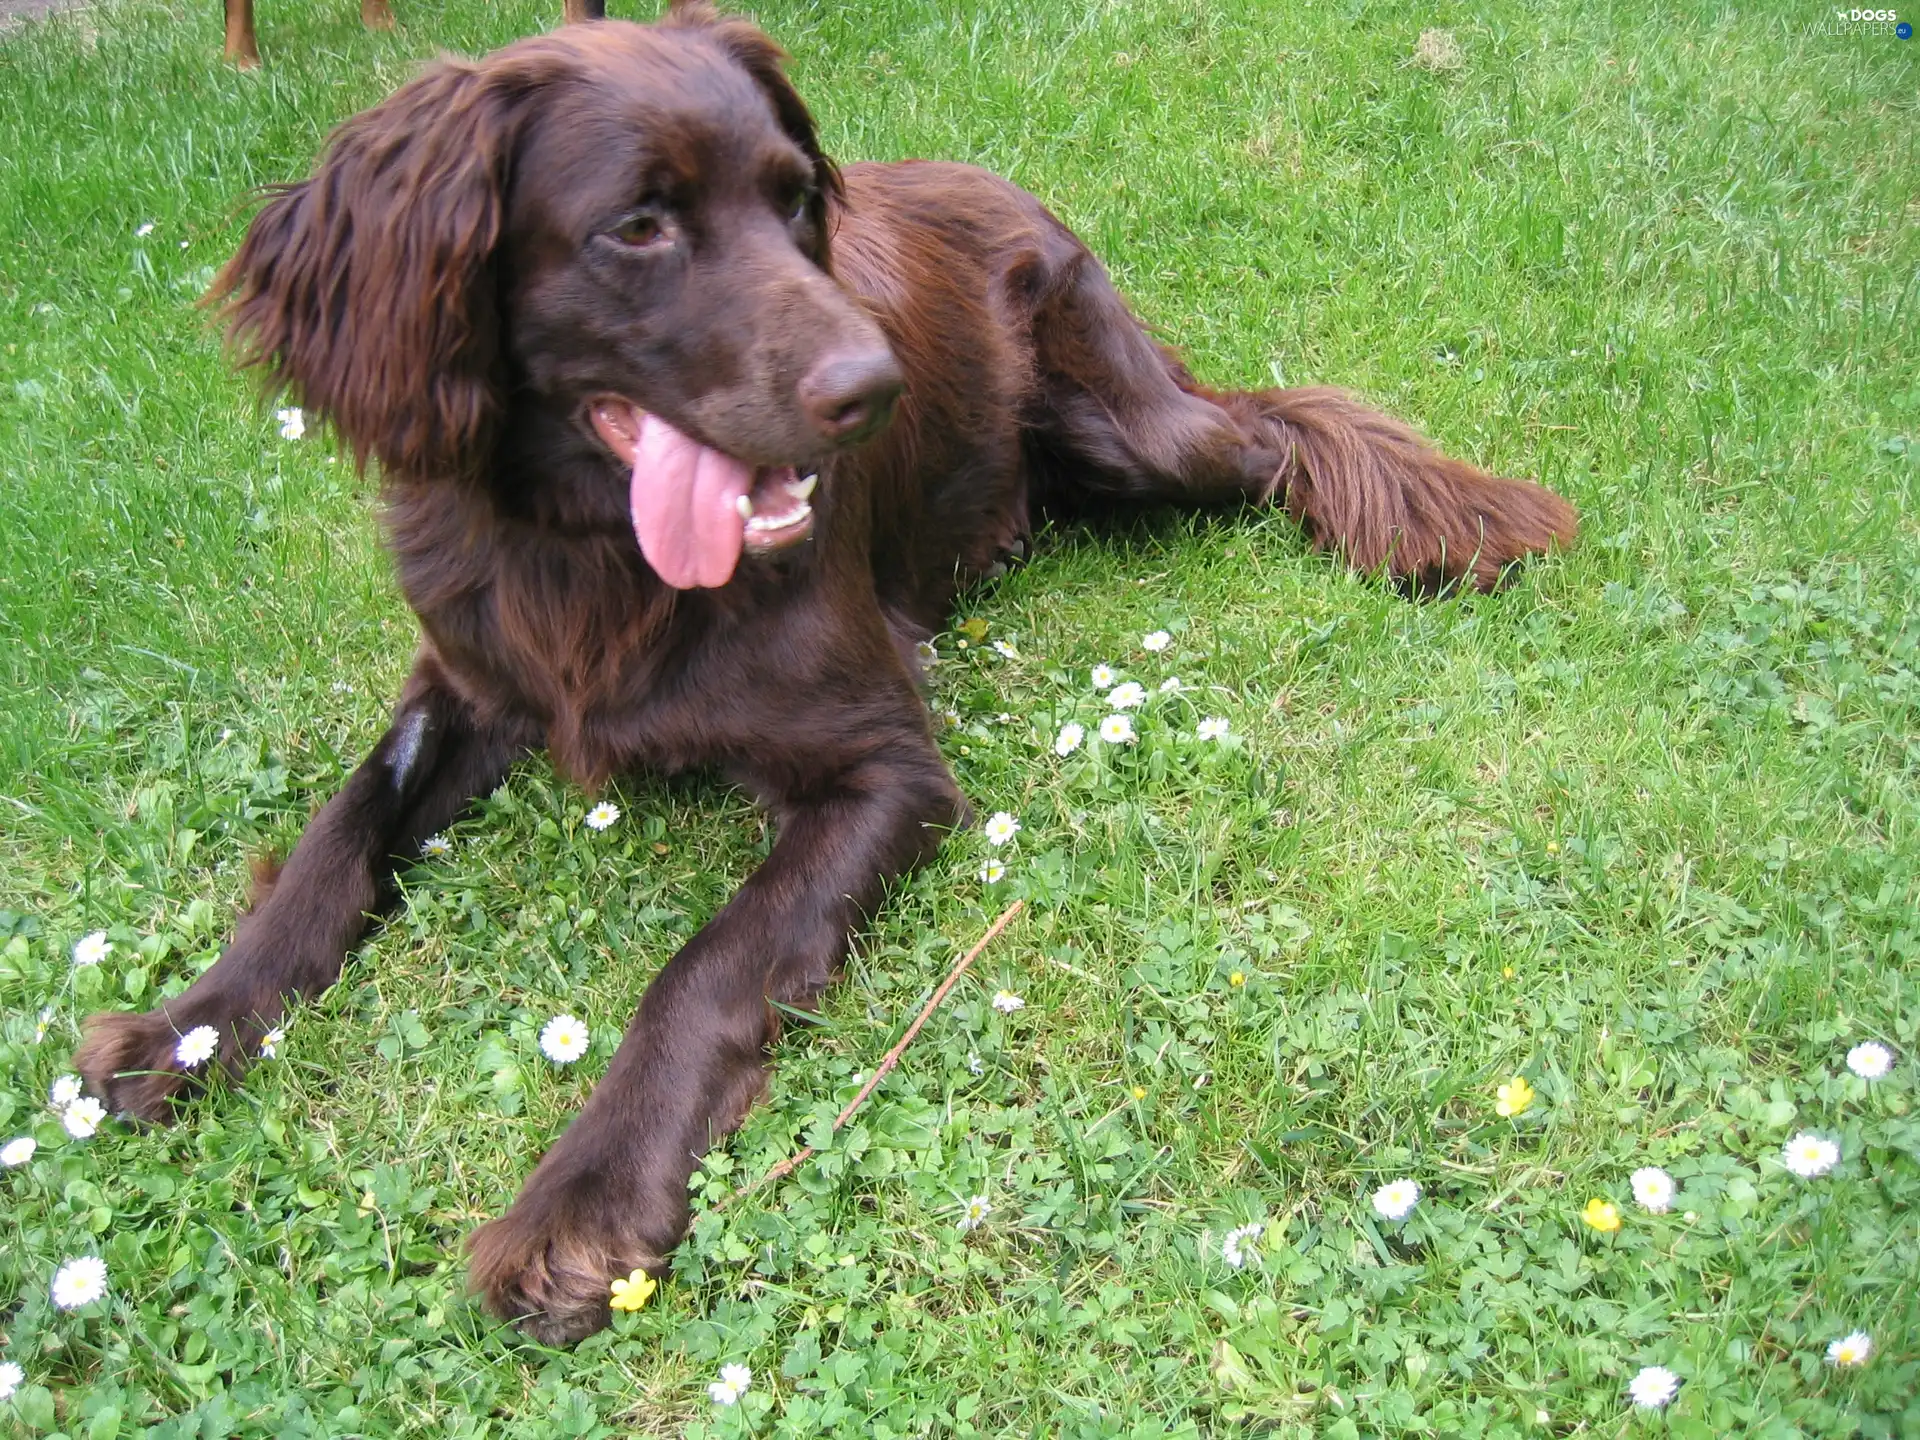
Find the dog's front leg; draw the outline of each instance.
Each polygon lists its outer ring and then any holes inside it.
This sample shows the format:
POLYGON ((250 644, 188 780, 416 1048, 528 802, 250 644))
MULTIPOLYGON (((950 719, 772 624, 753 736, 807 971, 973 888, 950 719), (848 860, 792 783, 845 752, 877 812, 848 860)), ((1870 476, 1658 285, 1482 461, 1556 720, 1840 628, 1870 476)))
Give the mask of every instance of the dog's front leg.
POLYGON ((346 953, 368 929, 371 914, 389 901, 396 866, 417 855, 420 841, 454 819, 474 797, 495 786, 532 737, 516 727, 483 724, 440 681, 436 664, 423 659, 404 692, 391 727, 343 787, 312 820, 283 868, 261 886, 222 958, 179 995, 146 1013, 105 1012, 90 1017, 75 1062, 90 1092, 102 1098, 110 1111, 154 1122, 169 1119, 172 1099, 218 1064, 232 1077, 242 1073, 292 997, 320 992, 337 979, 346 953), (215 1053, 204 1061, 184 1063, 178 1048, 183 1037, 203 1026, 215 1031, 215 1053))
POLYGON ((608 1323, 610 1281, 640 1267, 660 1274, 687 1224, 689 1175, 716 1139, 736 1126, 765 1083, 767 1046, 779 1025, 776 1005, 807 1005, 828 982, 844 953, 850 931, 892 877, 931 853, 964 813, 964 804, 916 714, 915 728, 778 804, 779 835, 769 857, 726 906, 663 968, 646 994, 609 1069, 578 1117, 544 1157, 507 1214, 480 1229, 471 1239, 472 1283, 499 1316, 516 1319, 547 1344, 574 1341, 608 1323))

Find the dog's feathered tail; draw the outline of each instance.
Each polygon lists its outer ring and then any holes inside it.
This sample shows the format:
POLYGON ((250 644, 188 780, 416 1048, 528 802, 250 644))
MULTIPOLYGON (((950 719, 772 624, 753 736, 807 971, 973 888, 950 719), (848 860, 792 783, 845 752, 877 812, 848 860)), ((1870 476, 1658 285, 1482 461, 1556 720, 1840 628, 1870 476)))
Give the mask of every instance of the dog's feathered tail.
POLYGON ((1416 431, 1335 388, 1218 391, 1198 383, 1176 351, 1156 343, 1113 287, 1103 267, 1065 228, 1052 221, 1037 228, 1046 267, 1032 321, 1040 390, 1038 433, 1048 460, 1041 501, 1080 510, 1111 501, 1215 505, 1249 501, 1284 506, 1316 544, 1364 572, 1381 572, 1424 591, 1462 585, 1492 588, 1507 567, 1526 556, 1572 543, 1578 528, 1574 510, 1565 500, 1536 484, 1493 476, 1436 451, 1416 431))
POLYGON ((1339 554, 1356 570, 1385 572, 1425 589, 1466 581, 1484 590, 1495 584, 1505 568, 1528 554, 1570 545, 1578 531, 1575 511, 1563 498, 1536 484, 1497 477, 1438 452, 1410 427, 1331 387, 1221 393, 1209 397, 1238 422, 1258 451, 1271 451, 1278 461, 1263 494, 1256 479, 1251 498, 1285 507, 1317 547, 1339 554))

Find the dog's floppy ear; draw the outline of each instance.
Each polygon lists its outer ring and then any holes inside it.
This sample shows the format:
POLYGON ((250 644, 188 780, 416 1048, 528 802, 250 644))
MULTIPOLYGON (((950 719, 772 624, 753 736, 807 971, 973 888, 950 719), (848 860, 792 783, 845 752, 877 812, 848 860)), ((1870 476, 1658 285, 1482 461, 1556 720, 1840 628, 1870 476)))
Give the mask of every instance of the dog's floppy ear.
POLYGON ((332 421, 362 464, 376 457, 388 471, 422 475, 463 474, 477 462, 502 403, 493 257, 502 226, 505 186, 530 77, 447 60, 335 130, 315 174, 304 182, 277 187, 208 293, 241 364, 263 368, 270 390, 285 390, 332 421))
POLYGON ((751 76, 766 95, 781 128, 810 159, 815 176, 815 224, 824 225, 828 197, 843 194, 840 172, 823 150, 810 111, 784 72, 786 53, 749 20, 719 15, 706 0, 676 0, 664 22, 669 26, 698 28, 720 45, 730 58, 751 76))

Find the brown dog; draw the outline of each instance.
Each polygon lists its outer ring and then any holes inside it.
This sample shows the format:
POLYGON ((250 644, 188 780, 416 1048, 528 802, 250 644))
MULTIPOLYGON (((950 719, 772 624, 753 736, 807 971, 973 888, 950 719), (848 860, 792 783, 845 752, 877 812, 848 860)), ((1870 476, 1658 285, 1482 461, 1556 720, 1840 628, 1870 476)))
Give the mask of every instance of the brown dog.
POLYGON ((1022 547, 1038 512, 1130 502, 1281 505, 1349 564, 1426 584, 1492 585, 1511 561, 1574 536, 1574 514, 1556 495, 1440 456, 1400 424, 1333 390, 1209 391, 1148 338, 1088 250, 1033 197, 984 171, 945 163, 832 166, 772 44, 749 24, 690 7, 660 24, 573 26, 471 63, 445 62, 336 131, 313 177, 274 194, 214 287, 244 362, 260 366, 384 470, 391 546, 422 636, 392 727, 308 829, 216 965, 159 1010, 94 1017, 76 1063, 111 1109, 158 1121, 193 1078, 174 1058, 179 1034, 214 1026, 225 1072, 238 1076, 290 999, 330 986, 408 857, 535 746, 587 786, 628 767, 715 767, 753 790, 778 823, 771 856, 652 983, 606 1075, 506 1213, 472 1238, 472 1278, 493 1309, 552 1341, 576 1338, 606 1323, 610 1280, 641 1265, 660 1272, 686 1226, 690 1170, 763 1089, 778 1007, 811 1004, 888 879, 931 853, 966 809, 932 739, 913 656, 962 585, 1022 547))

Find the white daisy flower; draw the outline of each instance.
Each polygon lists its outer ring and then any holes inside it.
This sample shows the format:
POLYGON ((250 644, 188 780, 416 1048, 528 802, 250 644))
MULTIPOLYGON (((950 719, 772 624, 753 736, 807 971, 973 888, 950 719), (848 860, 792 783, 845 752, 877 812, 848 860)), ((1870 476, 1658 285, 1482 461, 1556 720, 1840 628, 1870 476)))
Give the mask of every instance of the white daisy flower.
POLYGON ((1144 703, 1147 694, 1142 686, 1136 682, 1125 682, 1115 687, 1107 696, 1107 703, 1116 709, 1122 710, 1135 708, 1144 703))
POLYGON ((1809 1132, 1803 1132, 1791 1138, 1783 1147, 1782 1158, 1787 1168, 1801 1178, 1812 1178, 1825 1174, 1836 1165, 1840 1157, 1837 1143, 1809 1132))
POLYGON ((1649 1166, 1636 1169, 1630 1176, 1630 1184, 1636 1200, 1648 1213, 1663 1214, 1670 1210, 1675 1194, 1675 1185, 1670 1175, 1661 1168, 1649 1166))
POLYGON ((104 1260, 93 1256, 84 1256, 67 1260, 57 1270, 51 1283, 51 1298, 57 1307, 67 1310, 77 1309, 98 1299, 105 1294, 107 1286, 107 1269, 104 1260))
POLYGON ((562 1014, 550 1020, 542 1029, 539 1039, 540 1048, 550 1061, 559 1065, 571 1064, 587 1051, 589 1040, 588 1026, 570 1014, 562 1014))
POLYGON ((984 1073, 984 1064, 977 1052, 970 1051, 967 1058, 966 1065, 969 1073, 977 1077, 984 1073))
POLYGON ((731 1407, 747 1392, 751 1384, 751 1372, 748 1366, 736 1363, 722 1366, 719 1380, 708 1385, 709 1395, 714 1404, 731 1407))
POLYGON ((1156 653, 1166 650, 1171 642, 1171 636, 1169 632, 1163 629, 1150 632, 1142 638, 1141 645, 1145 650, 1156 653))
POLYGON ((994 1009, 1002 1013, 1013 1013, 1024 1008, 1025 1002, 1022 997, 1006 989, 999 989, 995 994, 991 1002, 994 1009))
POLYGON ((1184 688, 1179 676, 1171 676, 1163 680, 1157 688, 1160 694, 1177 694, 1182 692, 1184 688))
POLYGON ((1680 1386, 1681 1380, 1673 1371, 1661 1366, 1648 1366, 1640 1370, 1629 1383, 1628 1392, 1634 1405, 1644 1409, 1656 1410, 1663 1408, 1673 1400, 1680 1386))
POLYGON ((937 664, 939 660, 939 654, 936 647, 929 641, 924 640, 916 643, 915 651, 922 664, 931 666, 937 664))
POLYGON ((420 842, 420 853, 424 858, 441 858, 451 853, 453 847, 451 842, 444 834, 432 834, 420 842))
POLYGON ((25 1373, 19 1364, 12 1362, 0 1363, 0 1401, 4 1401, 12 1397, 24 1381, 25 1373))
POLYGON ((89 933, 74 945, 72 953, 72 963, 78 967, 92 966, 100 964, 112 950, 112 945, 103 929, 89 933))
POLYGON ((958 711, 951 707, 940 712, 942 720, 947 728, 952 729, 960 728, 962 719, 958 711))
POLYGON ((260 1041, 259 1052, 263 1058, 276 1058, 278 1045, 283 1043, 285 1038, 284 1028, 276 1027, 265 1034, 260 1041))
POLYGON ((1264 1222, 1256 1221, 1228 1232, 1221 1241, 1222 1258, 1231 1268, 1240 1269, 1254 1256, 1254 1249, 1264 1230, 1264 1222))
POLYGON ((1404 1219, 1415 1207, 1421 1196, 1421 1189, 1415 1181, 1405 1178, 1388 1183, 1376 1190, 1371 1197, 1372 1206, 1381 1216, 1389 1220, 1398 1221, 1404 1219))
POLYGON ((995 718, 996 723, 1003 725, 1013 724, 1015 717, 1009 712, 998 712, 995 718))
POLYGON ((1827 1349, 1828 1362, 1837 1367, 1856 1367, 1865 1365, 1871 1356, 1873 1347, 1870 1335, 1863 1331, 1855 1331, 1832 1342, 1827 1349))
POLYGON ((1871 1040, 1856 1045, 1849 1050, 1846 1057, 1847 1067, 1860 1078, 1871 1081, 1884 1077, 1892 1068, 1894 1054, 1884 1045, 1871 1040))
POLYGON ((55 1007, 50 1005, 42 1008, 38 1015, 33 1043, 37 1044, 44 1040, 50 1024, 56 1013, 55 1007))
POLYGON ((213 1057, 219 1046, 219 1032, 212 1025, 202 1025, 193 1028, 180 1037, 174 1055, 177 1063, 186 1068, 195 1068, 213 1057))
POLYGON ((970 1198, 965 1202, 962 1214, 955 1227, 963 1233, 977 1229, 993 1208, 985 1195, 978 1195, 970 1198))
POLYGON ((1084 738, 1085 730, 1079 723, 1069 723, 1060 730, 1053 743, 1053 751, 1057 756, 1064 757, 1078 749, 1084 738))
POLYGON ((307 431, 303 411, 298 407, 282 408, 276 412, 276 417, 280 424, 280 434, 283 439, 294 441, 301 439, 307 431))
POLYGON ((37 1149, 37 1142, 32 1136, 19 1136, 0 1147, 0 1166, 14 1168, 24 1165, 29 1162, 37 1149))
POLYGON ((147 221, 138 226, 134 232, 137 238, 145 238, 151 235, 155 228, 155 222, 147 221))
POLYGON ((1217 741, 1226 738, 1229 732, 1229 721, 1220 717, 1206 717, 1199 722, 1196 733, 1199 740, 1206 741, 1217 741))
POLYGON ((997 847, 1008 843, 1022 827, 1018 819, 1008 812, 1000 811, 993 814, 983 828, 983 834, 988 843, 997 847))
POLYGON ((49 1105, 56 1110, 67 1108, 81 1096, 83 1088, 82 1078, 74 1074, 66 1074, 56 1079, 49 1092, 49 1105))
POLYGON ((1006 875, 1006 867, 999 859, 989 859, 984 863, 980 872, 980 879, 985 883, 990 885, 999 883, 1006 875))
POLYGON ((597 832, 606 830, 619 820, 622 812, 617 805, 603 801, 592 808, 584 818, 584 823, 591 829, 597 832))
POLYGON ((1101 724, 1098 733, 1101 740, 1109 744, 1132 744, 1136 738, 1131 718, 1123 714, 1115 714, 1107 717, 1101 724))
POLYGON ((1118 677, 1116 671, 1110 666, 1106 664, 1099 664, 1091 672, 1091 679, 1093 687, 1097 690, 1103 691, 1114 685, 1118 677))
POLYGON ((1020 658, 1017 647, 1003 639, 993 641, 993 649, 1005 658, 1014 659, 1020 658))
POLYGON ((76 1139, 87 1139, 92 1137, 106 1118, 106 1112, 101 1102, 93 1097, 81 1097, 66 1108, 61 1117, 63 1124, 69 1135, 76 1139))

